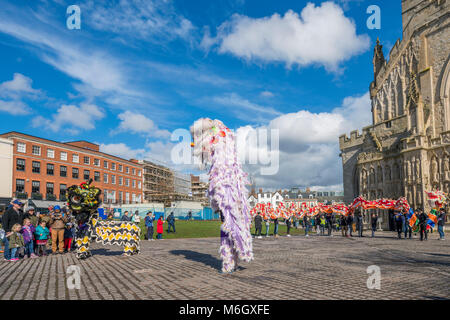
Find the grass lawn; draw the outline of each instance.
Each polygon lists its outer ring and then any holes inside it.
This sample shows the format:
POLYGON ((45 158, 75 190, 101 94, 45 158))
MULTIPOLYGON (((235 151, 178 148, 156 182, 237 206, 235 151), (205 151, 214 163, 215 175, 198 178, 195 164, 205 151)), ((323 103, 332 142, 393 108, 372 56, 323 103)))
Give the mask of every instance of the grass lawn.
MULTIPOLYGON (((164 228, 163 239, 192 238, 220 237, 220 231, 221 221, 217 220, 201 221, 192 220, 194 221, 177 220, 175 223, 176 233, 167 233, 167 222, 164 223, 164 228)), ((299 226, 299 229, 291 228, 290 235, 304 235, 304 229, 299 226)), ((279 224, 278 235, 283 236, 287 234, 287 227, 283 224, 279 224)), ((146 228, 144 223, 142 220, 139 226, 141 229, 141 239, 144 239, 146 228)), ((271 222, 269 230, 269 235, 273 235, 274 226, 271 222)), ((262 235, 265 235, 266 231, 265 225, 263 223, 262 231, 262 235)), ((154 232, 153 237, 156 238, 156 221, 154 224, 154 232)), ((251 230, 252 235, 256 232, 253 226, 251 230)))

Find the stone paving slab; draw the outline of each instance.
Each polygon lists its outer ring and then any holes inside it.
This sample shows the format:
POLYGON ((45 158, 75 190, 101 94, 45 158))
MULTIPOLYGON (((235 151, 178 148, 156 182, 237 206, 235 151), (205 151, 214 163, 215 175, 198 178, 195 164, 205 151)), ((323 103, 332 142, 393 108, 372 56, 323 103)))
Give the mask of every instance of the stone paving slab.
POLYGON ((344 238, 337 234, 332 237, 314 235, 307 238, 302 236, 254 239, 254 262, 243 263, 236 273, 224 275, 219 273, 221 262, 218 254, 219 238, 141 241, 141 254, 130 257, 121 256, 121 247, 92 244, 94 257, 83 261, 77 260, 74 253, 22 260, 17 262, 0 261, 0 299, 96 300, 181 299, 203 300, 212 299, 228 300, 235 299, 261 300, 346 299, 394 300, 401 299, 450 299, 450 241, 437 241, 437 234, 431 234, 428 241, 396 239, 394 233, 379 232, 377 238, 344 238), (381 273, 381 290, 367 289, 367 268, 370 264, 379 266, 381 273), (81 289, 67 289, 67 270, 70 265, 79 266, 81 271, 81 289))

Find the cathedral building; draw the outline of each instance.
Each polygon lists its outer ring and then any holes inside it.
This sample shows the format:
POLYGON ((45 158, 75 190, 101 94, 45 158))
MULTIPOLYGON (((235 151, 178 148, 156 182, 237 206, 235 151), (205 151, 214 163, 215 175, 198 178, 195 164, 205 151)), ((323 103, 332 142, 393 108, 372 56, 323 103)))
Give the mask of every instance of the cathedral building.
MULTIPOLYGON (((374 79, 370 86, 372 124, 363 128, 362 132, 352 131, 349 136, 341 135, 339 139, 343 168, 344 200, 349 203, 360 194, 370 200, 385 198, 396 199, 404 195, 413 208, 431 209, 424 192, 437 189, 449 193, 450 187, 450 0, 402 0, 402 13, 403 37, 396 42, 389 54, 389 61, 384 57, 381 44, 378 39, 374 49, 373 63, 374 79)), ((380 211, 383 227, 387 227, 389 223, 387 212, 380 211)))

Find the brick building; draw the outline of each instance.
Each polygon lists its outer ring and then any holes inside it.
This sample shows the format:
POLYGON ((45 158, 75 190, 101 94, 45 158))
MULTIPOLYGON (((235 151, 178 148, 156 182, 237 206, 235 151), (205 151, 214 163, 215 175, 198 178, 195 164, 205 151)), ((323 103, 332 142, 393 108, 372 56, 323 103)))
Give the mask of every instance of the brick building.
POLYGON ((24 199, 58 201, 65 201, 65 191, 70 186, 93 178, 93 184, 102 189, 104 203, 142 203, 143 197, 143 169, 137 160, 126 160, 115 156, 100 152, 98 145, 85 141, 78 141, 63 143, 37 137, 17 132, 9 132, 0 135, 0 138, 8 139, 13 142, 12 195, 17 198, 24 199))

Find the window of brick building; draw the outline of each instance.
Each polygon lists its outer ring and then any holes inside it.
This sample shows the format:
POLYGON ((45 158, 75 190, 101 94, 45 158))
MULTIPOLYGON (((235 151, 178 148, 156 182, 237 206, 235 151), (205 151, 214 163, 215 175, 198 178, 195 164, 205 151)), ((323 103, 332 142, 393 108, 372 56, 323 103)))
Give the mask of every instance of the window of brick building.
POLYGON ((47 149, 47 157, 53 159, 55 155, 55 151, 52 149, 47 149))
POLYGON ((53 177, 54 173, 54 164, 47 164, 47 175, 52 175, 53 177))
POLYGON ((111 175, 111 184, 116 184, 116 179, 115 175, 111 175))
POLYGON ((75 163, 79 163, 79 155, 77 154, 73 154, 72 158, 74 159, 72 161, 75 163))
POLYGON ((34 146, 33 144, 32 149, 32 153, 33 155, 37 155, 40 156, 41 154, 41 147, 39 146, 34 146))
POLYGON ((24 153, 26 153, 26 144, 24 143, 18 142, 17 145, 17 152, 24 153))
POLYGON ((32 172, 35 173, 40 173, 40 162, 36 161, 33 161, 32 164, 32 172))
POLYGON ((98 159, 94 159, 94 165, 96 166, 100 166, 100 160, 98 159))
POLYGON ((32 193, 40 193, 40 181, 32 181, 32 193))
POLYGON ((121 172, 123 172, 123 167, 120 163, 118 166, 118 170, 121 172))
POLYGON ((111 170, 116 170, 116 164, 115 163, 111 163, 111 170))
POLYGON ((94 174, 94 181, 99 182, 100 180, 100 172, 95 171, 94 174))
POLYGON ((67 177, 67 167, 65 166, 60 166, 60 176, 63 177, 67 177))
POLYGON ((60 184, 60 200, 65 199, 66 197, 67 185, 65 184, 60 184))
POLYGON ((60 160, 65 161, 67 161, 67 152, 61 152, 60 155, 60 160))
POLYGON ((108 169, 108 161, 104 161, 104 168, 107 169, 108 169))
POLYGON ((89 165, 90 163, 90 158, 86 156, 83 157, 84 161, 84 165, 85 164, 89 165))
POLYGON ((104 183, 108 183, 108 174, 104 173, 104 183))
POLYGON ((16 164, 16 170, 19 171, 25 171, 25 160, 23 159, 17 159, 16 164))
POLYGON ((46 185, 46 193, 49 194, 54 194, 54 184, 50 182, 47 182, 46 185))
POLYGON ((90 171, 88 170, 84 170, 84 180, 89 180, 90 178, 90 171))
POLYGON ((119 177, 118 179, 118 183, 121 187, 123 184, 123 177, 119 177))
POLYGON ((25 188, 25 180, 23 179, 16 179, 16 192, 24 192, 25 188))
POLYGON ((72 168, 72 178, 77 179, 79 178, 79 169, 77 168, 72 168))

